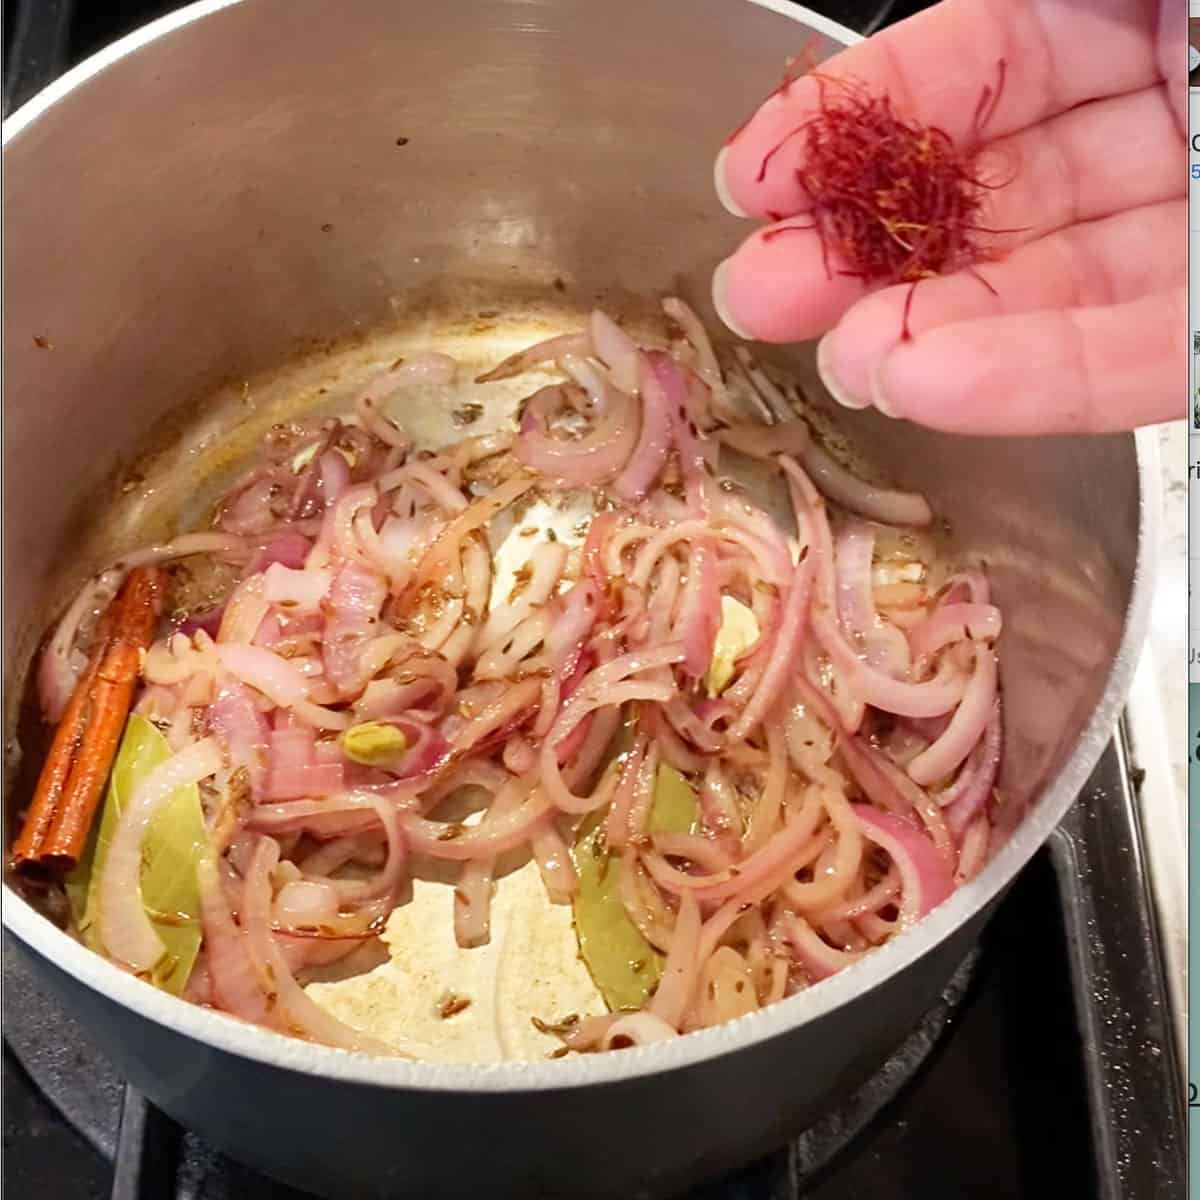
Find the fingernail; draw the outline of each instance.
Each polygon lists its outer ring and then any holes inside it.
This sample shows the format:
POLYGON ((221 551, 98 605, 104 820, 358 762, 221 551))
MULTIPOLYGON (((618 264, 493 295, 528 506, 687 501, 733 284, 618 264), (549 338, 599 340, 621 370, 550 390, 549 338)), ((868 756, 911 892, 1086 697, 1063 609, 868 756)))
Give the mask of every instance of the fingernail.
POLYGON ((735 335, 744 340, 754 340, 752 335, 743 330, 730 314, 727 295, 727 282, 731 259, 725 259, 714 269, 712 284, 712 299, 715 310, 719 318, 735 335))
POLYGON ((816 363, 818 374, 827 391, 837 403, 849 409, 863 409, 871 405, 871 399, 857 396, 844 387, 833 371, 830 343, 834 331, 830 331, 821 338, 818 344, 816 354, 816 363))
POLYGON ((725 167, 729 148, 724 146, 717 155, 714 166, 714 186, 719 201, 726 210, 733 215, 740 218, 746 218, 749 214, 743 210, 734 200, 728 188, 726 177, 725 167))
POLYGON ((871 404, 884 416, 894 419, 898 419, 900 415, 888 399, 882 383, 882 370, 883 364, 881 360, 870 371, 871 404))

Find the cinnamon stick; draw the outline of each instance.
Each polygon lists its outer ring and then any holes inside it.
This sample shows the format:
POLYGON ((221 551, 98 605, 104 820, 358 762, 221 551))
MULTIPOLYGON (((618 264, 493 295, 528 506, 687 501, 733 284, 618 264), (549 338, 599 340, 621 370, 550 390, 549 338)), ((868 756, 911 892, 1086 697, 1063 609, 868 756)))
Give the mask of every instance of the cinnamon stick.
POLYGON ((66 869, 73 867, 82 853, 117 752, 139 674, 141 654, 151 643, 159 614, 163 576, 157 567, 142 567, 133 569, 99 622, 92 658, 80 679, 55 734, 23 826, 10 858, 14 867, 37 865, 66 869))

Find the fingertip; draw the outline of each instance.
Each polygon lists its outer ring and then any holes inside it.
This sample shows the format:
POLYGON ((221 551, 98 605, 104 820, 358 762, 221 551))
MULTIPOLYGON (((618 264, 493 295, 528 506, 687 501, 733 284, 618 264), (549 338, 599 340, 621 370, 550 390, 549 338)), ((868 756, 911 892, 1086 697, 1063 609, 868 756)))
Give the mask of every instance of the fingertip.
POLYGON ((802 141, 794 137, 811 110, 811 98, 799 80, 796 89, 787 96, 777 90, 758 108, 747 122, 728 140, 717 157, 714 174, 717 193, 724 207, 736 216, 776 220, 807 208, 807 196, 797 174, 803 153, 802 141))
POLYGON ((725 259, 715 268, 712 281, 712 298, 714 309, 721 320, 735 335, 743 340, 753 340, 752 336, 741 327, 732 313, 729 297, 729 277, 732 265, 732 259, 725 259))
POLYGON ((888 360, 886 356, 869 370, 870 388, 870 396, 869 403, 884 416, 895 419, 902 416, 897 407, 896 402, 890 393, 886 369, 888 360))
POLYGON ((846 408, 856 410, 868 407, 871 403, 870 395, 864 395, 846 385, 838 360, 835 343, 838 332, 837 327, 823 336, 818 343, 816 353, 816 366, 819 378, 831 397, 840 405, 846 408))
POLYGON ((861 296, 861 283, 826 270, 820 242, 810 223, 791 226, 776 226, 754 233, 717 271, 714 280, 714 302, 725 323, 744 337, 768 343, 792 343, 818 338, 833 326, 852 302, 861 296))
POLYGON ((729 188, 727 169, 729 153, 729 147, 725 146, 719 151, 714 164, 714 186, 719 201, 726 211, 735 217, 746 218, 751 215, 736 202, 729 188))

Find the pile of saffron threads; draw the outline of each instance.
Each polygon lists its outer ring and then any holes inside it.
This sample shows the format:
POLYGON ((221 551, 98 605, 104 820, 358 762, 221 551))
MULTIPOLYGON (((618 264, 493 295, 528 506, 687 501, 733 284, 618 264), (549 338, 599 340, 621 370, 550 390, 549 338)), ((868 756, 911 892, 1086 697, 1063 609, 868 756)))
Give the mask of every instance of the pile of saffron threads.
POLYGON ((828 278, 836 273, 880 285, 911 284, 903 314, 902 340, 910 340, 909 318, 915 286, 923 279, 967 269, 991 292, 995 290, 972 266, 986 257, 977 235, 1018 232, 987 228, 977 223, 985 192, 1004 185, 983 181, 977 169, 980 136, 995 112, 1004 85, 1005 61, 1000 59, 997 84, 984 87, 971 125, 971 149, 964 153, 944 130, 900 117, 887 95, 874 94, 860 81, 812 73, 819 91, 819 112, 788 133, 762 160, 757 179, 762 182, 776 154, 795 137, 804 138, 802 164, 795 173, 810 200, 810 222, 780 225, 763 233, 764 241, 792 232, 816 230, 828 278))

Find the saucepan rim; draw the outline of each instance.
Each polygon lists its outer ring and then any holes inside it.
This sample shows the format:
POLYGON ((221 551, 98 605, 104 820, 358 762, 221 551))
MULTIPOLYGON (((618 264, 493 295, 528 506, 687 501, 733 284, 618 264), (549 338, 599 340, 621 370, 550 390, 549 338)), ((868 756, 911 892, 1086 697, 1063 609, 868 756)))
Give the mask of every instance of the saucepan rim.
MULTIPOLYGON (((1149 621, 1157 546, 1159 495, 1158 451, 1153 429, 1135 435, 1139 498, 1138 549, 1122 637, 1105 689, 1074 750, 1031 812, 984 870, 916 926, 815 987, 742 1018, 671 1041, 610 1054, 574 1057, 555 1061, 476 1064, 423 1062, 371 1056, 317 1045, 254 1026, 167 994, 125 973, 53 925, 7 884, 3 886, 2 924, 32 950, 87 987, 138 1016, 207 1045, 268 1066, 353 1084, 418 1091, 497 1092, 549 1091, 623 1082, 690 1067, 793 1031, 864 995, 917 961, 994 899, 1047 839, 1085 783, 1113 731, 1130 686, 1149 621)), ((5 147, 57 103, 94 76, 163 37, 245 0, 201 0, 121 38, 63 75, 3 122, 1 139, 5 147)), ((858 34, 810 10, 783 0, 746 0, 847 45, 861 40, 858 34)))

